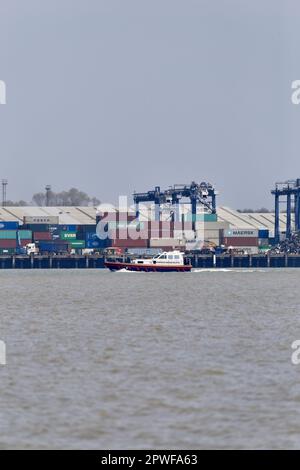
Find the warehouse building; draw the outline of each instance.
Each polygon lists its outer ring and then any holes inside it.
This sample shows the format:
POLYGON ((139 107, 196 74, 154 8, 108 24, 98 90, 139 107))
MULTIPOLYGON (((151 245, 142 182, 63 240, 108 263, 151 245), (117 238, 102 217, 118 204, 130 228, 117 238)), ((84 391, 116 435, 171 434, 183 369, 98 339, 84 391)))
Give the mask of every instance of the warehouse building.
MULTIPOLYGON (((99 213, 97 207, 35 207, 31 206, 21 207, 0 207, 0 248, 13 250, 16 236, 12 231, 6 230, 11 222, 18 222, 22 246, 30 241, 40 243, 40 246, 49 246, 50 240, 66 244, 73 249, 80 250, 84 248, 95 249, 110 246, 119 246, 131 248, 183 248, 188 239, 187 233, 191 232, 191 222, 188 214, 184 215, 184 223, 167 221, 167 215, 161 213, 161 222, 153 221, 151 208, 146 207, 140 211, 139 222, 148 235, 142 240, 134 240, 129 236, 124 235, 124 225, 131 223, 135 218, 135 212, 132 206, 128 211, 116 211, 111 205, 101 206, 102 216, 112 219, 109 223, 111 234, 108 238, 112 241, 109 243, 100 243, 96 235, 96 218, 99 213), (184 244, 180 234, 184 228, 184 244)), ((225 241, 225 246, 234 246, 249 247, 263 245, 267 246, 270 238, 274 236, 275 213, 240 213, 233 209, 221 205, 217 210, 217 214, 199 214, 196 224, 196 229, 202 230, 202 239, 211 242, 217 246, 225 241), (231 229, 236 230, 233 234, 229 233, 231 229), (244 238, 240 242, 239 238, 244 238)), ((286 213, 280 213, 280 231, 284 232, 286 225, 286 213)))
MULTIPOLYGON (((0 207, 0 221, 18 221, 22 225, 25 217, 38 217, 53 216, 59 218, 59 224, 72 225, 94 225, 96 222, 97 207, 39 207, 28 206, 24 207, 0 207)), ((217 210, 218 220, 229 223, 232 227, 237 228, 268 229, 272 235, 274 233, 275 213, 240 213, 233 209, 221 205, 217 210)), ((286 213, 280 213, 280 231, 284 233, 286 225, 286 213)))

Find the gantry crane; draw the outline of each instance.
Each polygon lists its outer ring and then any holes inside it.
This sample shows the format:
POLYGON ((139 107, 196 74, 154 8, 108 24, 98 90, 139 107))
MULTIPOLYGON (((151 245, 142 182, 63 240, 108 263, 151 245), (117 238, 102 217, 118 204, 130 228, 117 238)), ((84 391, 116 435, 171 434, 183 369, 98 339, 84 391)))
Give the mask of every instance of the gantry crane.
POLYGON ((197 205, 199 204, 205 207, 209 213, 216 214, 216 192, 214 187, 210 183, 204 182, 199 183, 193 182, 189 185, 181 184, 177 184, 165 190, 161 190, 160 186, 156 186, 154 190, 142 193, 135 192, 133 195, 134 202, 136 207, 136 217, 139 217, 139 204, 142 202, 154 202, 155 206, 155 220, 159 222, 160 216, 160 208, 162 204, 170 204, 174 209, 172 213, 173 222, 178 217, 179 211, 178 209, 181 198, 187 198, 190 200, 192 217, 193 231, 195 228, 197 210, 197 205))
POLYGON ((295 221, 294 230, 299 232, 300 228, 300 178, 294 180, 290 180, 283 182, 277 182, 275 185, 275 189, 270 192, 275 196, 275 225, 274 229, 275 241, 277 244, 280 240, 280 229, 279 225, 280 209, 281 198, 286 196, 286 238, 290 238, 292 231, 292 224, 291 215, 293 210, 295 217, 295 221))

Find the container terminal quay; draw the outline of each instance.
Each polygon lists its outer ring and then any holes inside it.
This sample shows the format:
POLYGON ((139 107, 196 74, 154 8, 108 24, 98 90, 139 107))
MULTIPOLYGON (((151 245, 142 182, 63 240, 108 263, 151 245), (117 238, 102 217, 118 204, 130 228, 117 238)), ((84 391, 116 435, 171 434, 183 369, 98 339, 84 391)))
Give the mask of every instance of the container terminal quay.
POLYGON ((274 197, 274 212, 245 213, 217 204, 217 192, 212 184, 205 182, 175 185, 163 190, 158 186, 146 192, 134 192, 132 204, 115 206, 107 204, 98 207, 70 206, 63 207, 7 206, 3 204, 0 208, 0 269, 21 269, 104 268, 107 260, 129 261, 139 257, 150 258, 163 252, 180 251, 194 268, 261 268, 300 267, 300 179, 277 182, 271 192, 274 197))

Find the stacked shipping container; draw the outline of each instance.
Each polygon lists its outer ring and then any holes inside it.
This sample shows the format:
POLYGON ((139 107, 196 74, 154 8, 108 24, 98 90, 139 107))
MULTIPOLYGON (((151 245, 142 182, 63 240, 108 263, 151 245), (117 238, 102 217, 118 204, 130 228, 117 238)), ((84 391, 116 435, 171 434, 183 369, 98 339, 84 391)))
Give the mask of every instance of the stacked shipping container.
POLYGON ((230 248, 237 249, 253 253, 258 252, 258 230, 249 228, 250 229, 230 229, 224 230, 223 235, 223 243, 225 247, 230 248))
POLYGON ((21 246, 25 246, 32 241, 32 232, 29 230, 18 230, 19 224, 18 222, 2 221, 0 223, 0 254, 13 254, 16 250, 18 243, 17 241, 19 238, 21 246))

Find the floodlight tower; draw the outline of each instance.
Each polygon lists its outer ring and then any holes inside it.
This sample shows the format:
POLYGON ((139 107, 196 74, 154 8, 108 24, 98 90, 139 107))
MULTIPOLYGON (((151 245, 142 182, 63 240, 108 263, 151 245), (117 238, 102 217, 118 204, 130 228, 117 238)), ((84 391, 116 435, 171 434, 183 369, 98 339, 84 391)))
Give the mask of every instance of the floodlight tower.
POLYGON ((2 207, 5 207, 6 205, 6 200, 7 190, 8 180, 6 179, 2 179, 2 207))
POLYGON ((46 185, 45 189, 46 191, 46 206, 48 207, 50 204, 50 197, 51 189, 51 185, 46 185))

